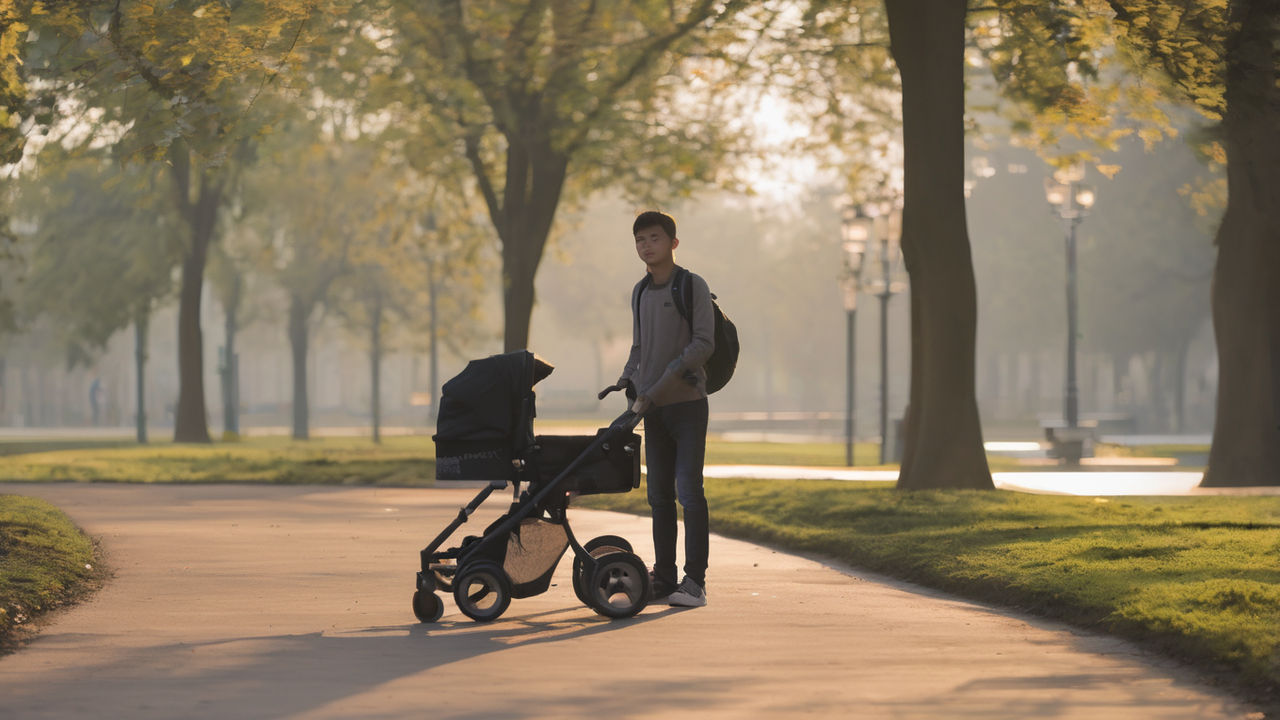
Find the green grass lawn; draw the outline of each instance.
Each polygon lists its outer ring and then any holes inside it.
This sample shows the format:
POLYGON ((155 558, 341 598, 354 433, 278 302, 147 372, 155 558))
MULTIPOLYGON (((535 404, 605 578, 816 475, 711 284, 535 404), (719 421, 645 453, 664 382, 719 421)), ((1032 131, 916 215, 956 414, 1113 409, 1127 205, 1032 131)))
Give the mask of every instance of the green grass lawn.
MULTIPOLYGON (((706 482, 713 531, 792 550, 814 553, 902 579, 1137 640, 1221 673, 1260 695, 1280 693, 1280 497, 1085 498, 974 491, 899 492, 884 484, 814 481, 710 480, 706 482)), ((583 505, 647 514, 644 489, 627 494, 583 498, 583 505)))
POLYGON ((92 588, 99 578, 92 542, 60 510, 43 500, 13 495, 0 495, 0 652, 9 646, 16 630, 41 613, 92 588))
MULTIPOLYGON (((844 467, 846 458, 844 443, 835 442, 780 443, 776 442, 729 442, 710 437, 708 441, 705 462, 710 465, 786 465, 828 467, 844 467)), ((879 466, 879 445, 872 443, 855 443, 853 463, 857 466, 879 466)))
MULTIPOLYGON (((785 465, 819 467, 846 467, 846 446, 841 442, 729 442, 712 437, 708 439, 705 462, 709 465, 785 465)), ((878 443, 858 442, 854 448, 854 466, 860 469, 897 469, 897 463, 881 465, 879 461, 879 447, 878 443)), ((988 455, 988 462, 992 472, 1018 470, 1057 469, 1040 467, 1022 467, 1016 459, 997 455, 988 455)))
POLYGON ((111 448, 76 448, 0 456, 0 481, 15 482, 73 481, 78 482, 130 482, 320 484, 426 486, 434 483, 434 446, 428 437, 392 437, 376 445, 366 438, 327 438, 300 442, 281 437, 254 438, 240 442, 197 445, 163 443, 111 448))
MULTIPOLYGON (((842 467, 846 465, 845 445, 841 442, 813 442, 791 443, 767 442, 731 442, 719 440, 713 436, 708 440, 706 464, 789 465, 824 467, 842 467)), ((1146 457, 1173 458, 1181 460, 1195 459, 1208 453, 1208 446, 1159 445, 1141 446, 1098 445, 1095 452, 1098 458, 1112 457, 1123 458, 1146 457)), ((988 455, 988 463, 992 472, 1013 471, 1050 471, 1062 469, 1057 465, 1023 465, 1014 457, 993 453, 988 455)), ((860 442, 855 444, 854 465, 863 469, 879 469, 896 468, 897 464, 879 465, 879 447, 878 443, 860 442)), ((1179 464, 1178 470, 1204 469, 1201 461, 1189 465, 1179 464)))
MULTIPOLYGON (((0 442, 0 481, 246 482, 348 484, 430 485, 434 474, 434 444, 425 436, 386 437, 379 446, 364 438, 320 438, 299 442, 286 437, 253 437, 237 442, 182 446, 162 441, 142 446, 124 441, 37 440, 0 442)), ((845 466, 845 446, 839 442, 784 443, 770 442, 729 442, 712 437, 708 441, 706 463, 718 465, 785 465, 839 467, 845 466)), ((1208 449, 1164 446, 1147 449, 1100 445, 1099 453, 1124 457, 1144 456, 1178 457, 1208 449)), ((855 447, 855 466, 866 469, 892 469, 897 465, 879 465, 879 445, 859 442, 855 447)), ((992 472, 1059 469, 1055 465, 1023 466, 1014 458, 989 454, 988 463, 992 472)))
MULTIPOLYGON (((84 482, 249 482, 330 484, 433 485, 434 476, 434 445, 427 436, 389 437, 377 446, 366 438, 321 438, 298 442, 286 437, 249 438, 239 442, 202 445, 155 443, 147 445, 73 446, 27 445, 25 451, 0 452, 0 481, 23 482, 71 481, 84 482)), ((707 450, 707 464, 807 465, 835 467, 844 465, 844 446, 840 443, 734 443, 710 440, 707 450)), ((854 451, 857 465, 878 468, 878 445, 860 442, 854 451)))
POLYGON ((126 447, 134 444, 132 440, 114 439, 71 439, 49 438, 25 438, 17 439, 5 438, 0 440, 0 457, 11 455, 53 451, 71 449, 96 449, 126 447))

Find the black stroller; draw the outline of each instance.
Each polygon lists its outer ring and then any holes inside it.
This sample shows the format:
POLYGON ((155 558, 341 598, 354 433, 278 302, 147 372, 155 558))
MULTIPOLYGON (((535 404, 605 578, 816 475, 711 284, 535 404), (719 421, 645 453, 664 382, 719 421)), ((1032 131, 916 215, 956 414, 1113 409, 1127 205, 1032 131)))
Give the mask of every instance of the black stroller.
POLYGON ((629 491, 640 485, 640 437, 633 432, 641 418, 629 410, 594 436, 534 436, 535 396, 532 386, 550 374, 554 368, 525 350, 471 361, 464 371, 443 385, 436 435, 436 476, 439 481, 485 480, 490 482, 421 553, 421 566, 412 603, 415 616, 424 623, 437 621, 443 615, 443 603, 435 591, 451 592, 459 609, 474 621, 487 622, 499 618, 513 599, 530 597, 548 591, 554 570, 567 548, 573 548, 573 587, 580 601, 598 613, 611 618, 632 617, 647 605, 650 590, 647 567, 624 538, 606 534, 581 545, 572 533, 566 514, 572 492, 581 495, 629 491), (466 536, 458 547, 438 550, 493 492, 511 483, 514 497, 508 512, 488 526, 481 536, 466 536))

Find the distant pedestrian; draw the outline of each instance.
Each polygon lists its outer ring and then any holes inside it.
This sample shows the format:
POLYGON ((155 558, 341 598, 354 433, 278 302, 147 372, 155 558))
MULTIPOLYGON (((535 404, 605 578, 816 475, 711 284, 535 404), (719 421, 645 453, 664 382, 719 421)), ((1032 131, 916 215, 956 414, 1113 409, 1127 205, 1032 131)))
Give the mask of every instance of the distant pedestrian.
POLYGON ((632 289, 633 345, 625 369, 614 389, 626 389, 636 395, 632 409, 643 416, 649 504, 652 512, 655 564, 651 572, 652 597, 674 606, 699 607, 707 605, 706 580, 709 544, 709 514, 704 491, 703 476, 708 418, 705 364, 714 350, 714 319, 709 285, 700 277, 675 265, 673 252, 679 244, 674 218, 656 211, 641 212, 632 225, 637 254, 646 265, 647 275, 632 289), (676 583, 677 498, 684 512, 685 552, 684 579, 676 583), (682 316, 673 299, 672 284, 682 282, 691 284, 691 321, 682 316))

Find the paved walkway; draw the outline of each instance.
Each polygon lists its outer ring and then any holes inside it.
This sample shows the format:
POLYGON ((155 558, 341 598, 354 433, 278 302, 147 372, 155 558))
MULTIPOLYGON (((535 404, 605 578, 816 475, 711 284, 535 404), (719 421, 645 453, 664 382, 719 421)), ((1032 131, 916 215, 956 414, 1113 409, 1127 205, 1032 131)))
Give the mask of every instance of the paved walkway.
MULTIPOLYGON (((418 552, 475 491, 257 486, 0 485, 0 492, 42 496, 59 505, 104 544, 115 578, 90 600, 56 615, 29 646, 0 660, 0 718, 46 718, 587 718, 794 718, 1042 718, 1199 720, 1248 717, 1248 709, 1200 683, 1183 668, 1126 644, 742 542, 713 536, 708 608, 690 610, 652 606, 631 620, 607 622, 579 604, 568 585, 568 562, 562 561, 555 588, 538 597, 516 601, 502 618, 487 626, 468 621, 448 599, 441 623, 416 624, 409 606, 418 552)), ((610 531, 641 541, 648 536, 647 518, 573 510, 572 524, 583 538, 610 531)), ((506 505, 493 497, 471 524, 484 523, 506 505)))

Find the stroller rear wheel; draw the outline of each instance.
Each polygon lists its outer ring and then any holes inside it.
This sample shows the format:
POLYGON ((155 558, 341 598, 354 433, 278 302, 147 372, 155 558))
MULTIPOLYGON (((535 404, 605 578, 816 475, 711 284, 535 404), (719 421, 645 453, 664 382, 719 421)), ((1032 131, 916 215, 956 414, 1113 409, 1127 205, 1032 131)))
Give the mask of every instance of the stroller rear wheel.
POLYGON ((433 623, 439 620, 443 614, 443 601, 434 593, 430 592, 416 591, 413 596, 412 603, 413 611, 418 620, 423 623, 433 623))
POLYGON ((633 548, 630 542, 626 539, 620 536, 612 535, 602 535, 594 538, 586 543, 583 547, 589 552, 606 547, 610 547, 619 549, 625 552, 633 552, 633 548))
POLYGON ((478 622, 487 622, 495 620, 503 614, 508 607, 512 597, 510 583, 503 569, 492 562, 478 562, 462 569, 454 579, 454 595, 457 606, 467 616, 478 622))
MULTIPOLYGON (((605 535, 590 539, 583 547, 592 558, 597 558, 612 552, 632 552, 632 547, 629 541, 619 536, 611 535, 605 535)), ((573 561, 572 576, 573 588, 579 600, 590 607, 586 593, 586 578, 582 559, 576 555, 573 561)))
POLYGON ((647 568, 639 557, 629 552, 611 552, 596 559, 596 568, 589 582, 584 585, 585 603, 599 614, 613 618, 623 618, 633 616, 647 605, 650 590, 647 568))

